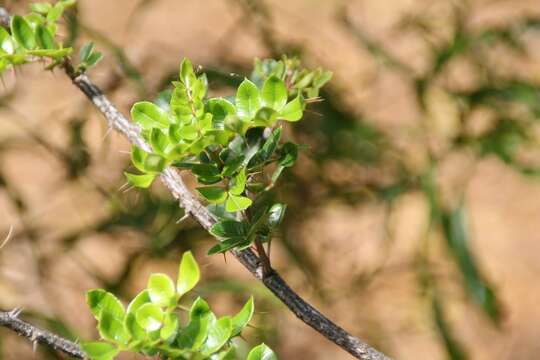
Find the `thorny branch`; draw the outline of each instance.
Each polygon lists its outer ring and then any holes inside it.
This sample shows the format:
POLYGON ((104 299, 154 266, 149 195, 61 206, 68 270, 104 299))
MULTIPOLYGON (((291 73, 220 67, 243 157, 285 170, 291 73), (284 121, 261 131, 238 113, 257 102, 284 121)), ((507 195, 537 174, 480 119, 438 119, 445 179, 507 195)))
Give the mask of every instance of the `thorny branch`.
POLYGON ((16 309, 8 312, 0 311, 0 326, 3 326, 12 330, 21 336, 28 338, 34 345, 40 343, 78 359, 84 359, 85 355, 78 345, 70 341, 60 337, 52 333, 37 327, 22 320, 18 316, 21 311, 16 309))
MULTIPOLYGON (((362 340, 353 336, 326 317, 292 290, 279 274, 273 269, 266 269, 261 260, 252 250, 248 249, 240 252, 232 251, 238 261, 271 291, 301 320, 328 339, 348 352, 356 358, 364 360, 390 360, 387 356, 373 348, 362 340)), ((74 85, 78 87, 106 118, 109 126, 122 134, 133 144, 148 152, 152 150, 141 136, 139 126, 129 121, 109 100, 95 84, 94 85, 86 74, 76 72, 70 61, 66 59, 62 65, 66 73, 72 81, 74 85)), ((187 188, 178 172, 173 168, 169 167, 162 172, 160 179, 187 214, 191 215, 204 229, 208 230, 218 221, 195 196, 187 188)), ((9 16, 5 9, 0 6, 0 18, 5 14, 8 18, 7 22, 0 19, 2 24, 9 23, 9 16)), ((18 332, 26 336, 27 333, 18 332)), ((32 336, 27 337, 33 340, 32 336)), ((65 353, 67 349, 62 349, 65 353)), ((2 325, 13 328, 0 323, 2 325)))

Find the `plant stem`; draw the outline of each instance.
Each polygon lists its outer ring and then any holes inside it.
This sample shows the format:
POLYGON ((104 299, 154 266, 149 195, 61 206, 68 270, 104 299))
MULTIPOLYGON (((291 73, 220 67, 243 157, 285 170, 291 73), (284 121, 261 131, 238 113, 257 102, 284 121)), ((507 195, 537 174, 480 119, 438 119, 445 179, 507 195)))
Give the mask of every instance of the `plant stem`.
POLYGON ((255 244, 261 263, 263 270, 263 278, 267 277, 268 276, 274 271, 271 266, 270 260, 268 256, 260 239, 258 236, 255 240, 255 244))

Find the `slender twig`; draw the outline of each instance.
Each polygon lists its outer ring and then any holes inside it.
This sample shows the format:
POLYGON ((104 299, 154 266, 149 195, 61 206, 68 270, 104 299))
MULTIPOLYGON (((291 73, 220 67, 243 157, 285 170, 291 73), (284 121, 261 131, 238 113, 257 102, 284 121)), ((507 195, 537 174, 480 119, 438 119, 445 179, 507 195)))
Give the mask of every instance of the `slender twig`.
MULTIPOLYGON (((373 348, 365 342, 353 336, 331 321, 292 290, 276 271, 265 271, 262 262, 252 250, 248 249, 240 252, 236 251, 232 252, 239 262, 270 290, 300 319, 315 330, 357 358, 364 360, 388 360, 387 356, 373 348)), ((86 74, 76 72, 70 61, 66 60, 63 64, 64 70, 74 84, 80 89, 105 117, 109 126, 122 134, 133 144, 145 151, 152 152, 151 148, 141 136, 139 126, 129 121, 109 100, 96 85, 92 83, 86 74)), ((217 221, 213 214, 191 193, 176 170, 169 166, 160 175, 160 179, 187 214, 191 215, 204 229, 209 230, 217 221)))
POLYGON ((78 345, 57 335, 37 327, 22 320, 18 317, 20 310, 16 309, 8 312, 0 311, 0 326, 3 326, 12 330, 19 335, 29 339, 33 344, 40 343, 46 345, 56 350, 64 353, 78 359, 84 359, 85 355, 78 345))

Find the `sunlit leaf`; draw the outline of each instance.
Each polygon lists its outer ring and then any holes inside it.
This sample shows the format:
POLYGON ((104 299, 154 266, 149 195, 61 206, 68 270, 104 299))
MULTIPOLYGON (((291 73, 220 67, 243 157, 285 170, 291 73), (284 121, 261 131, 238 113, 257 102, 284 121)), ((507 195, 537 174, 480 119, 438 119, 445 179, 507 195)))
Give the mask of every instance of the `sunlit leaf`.
POLYGON ((11 18, 11 32, 17 42, 26 49, 30 50, 36 48, 36 40, 32 29, 25 19, 20 16, 16 15, 11 18))
POLYGON ((254 310, 254 300, 252 296, 250 298, 239 313, 235 315, 232 319, 232 323, 233 329, 231 335, 233 337, 239 335, 252 318, 254 310))
POLYGON ((85 354, 89 356, 93 360, 110 360, 114 359, 119 352, 118 348, 112 344, 104 342, 81 342, 81 348, 85 354))
POLYGON ((160 108, 156 105, 150 102, 142 101, 134 104, 131 110, 131 116, 134 122, 138 123, 144 129, 152 129, 153 127, 157 127, 166 128, 169 124, 166 113, 160 108))
POLYGON ((249 80, 245 79, 238 88, 236 96, 236 105, 238 117, 242 120, 250 120, 254 118, 256 113, 261 106, 260 94, 259 90, 256 85, 249 80))
POLYGON ((167 340, 173 337, 178 333, 179 323, 178 317, 176 314, 172 313, 167 313, 169 314, 166 314, 164 319, 163 326, 160 331, 160 335, 161 339, 166 340, 167 340))
POLYGON ((38 25, 35 30, 36 40, 39 47, 43 49, 55 49, 56 47, 53 36, 46 27, 42 25, 38 25))
POLYGON ((204 354, 208 355, 212 354, 217 351, 228 341, 231 336, 232 328, 232 322, 231 317, 227 316, 221 318, 209 327, 208 334, 207 338, 201 350, 204 354))
POLYGON ((178 294, 181 296, 191 290, 198 282, 200 278, 200 271, 198 265, 191 252, 189 251, 184 253, 180 264, 178 277, 176 289, 178 294))
POLYGON ((250 351, 248 355, 246 360, 277 360, 277 357, 273 351, 267 346, 264 343, 257 346, 250 351))
POLYGON ((275 76, 270 76, 264 83, 261 93, 262 106, 266 106, 279 112, 284 106, 287 102, 287 88, 282 80, 275 76))
POLYGON ((138 309, 143 305, 151 302, 148 290, 144 290, 138 294, 129 304, 126 312, 126 316, 124 321, 125 327, 132 337, 139 340, 145 339, 147 335, 145 329, 138 324, 136 320, 135 315, 138 309))
POLYGON ((252 200, 250 198, 242 196, 232 195, 234 194, 229 194, 229 196, 226 202, 226 208, 225 206, 226 211, 230 212, 234 212, 241 211, 246 209, 252 204, 252 200))
POLYGON ((234 195, 241 195, 244 191, 247 179, 245 169, 243 169, 233 178, 233 182, 231 187, 229 188, 229 192, 234 195))
POLYGON ((147 303, 140 306, 140 308, 136 311, 135 316, 138 325, 145 329, 147 331, 154 331, 159 329, 163 326, 164 312, 158 305, 147 303))
POLYGON ((217 186, 209 186, 205 187, 198 187, 197 190, 205 199, 212 203, 217 203, 217 204, 225 202, 227 195, 226 191, 221 187, 217 186))
POLYGON ((145 174, 141 175, 131 174, 127 172, 124 172, 129 184, 136 187, 141 188, 149 188, 155 178, 155 174, 145 174))
POLYGON ((154 273, 150 277, 147 285, 148 293, 152 302, 153 303, 159 306, 169 306, 175 304, 175 300, 176 293, 174 284, 170 277, 165 274, 154 273))
POLYGON ((285 105, 285 106, 281 111, 278 117, 280 119, 293 122, 301 119, 303 115, 304 105, 303 99, 300 93, 297 97, 285 105))

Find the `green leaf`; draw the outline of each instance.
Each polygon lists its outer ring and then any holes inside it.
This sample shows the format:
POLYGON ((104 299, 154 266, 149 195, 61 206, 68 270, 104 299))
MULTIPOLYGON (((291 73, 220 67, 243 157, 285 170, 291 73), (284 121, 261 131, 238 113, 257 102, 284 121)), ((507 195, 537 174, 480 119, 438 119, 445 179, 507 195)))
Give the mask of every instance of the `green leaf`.
POLYGON ((319 88, 323 87, 326 83, 332 79, 333 75, 334 74, 330 71, 321 71, 315 78, 313 82, 313 86, 317 88, 319 88))
POLYGON ((142 172, 145 172, 145 168, 144 164, 146 159, 148 155, 145 151, 138 147, 134 146, 132 146, 131 157, 132 162, 135 167, 142 172))
POLYGON ((220 238, 243 237, 247 235, 248 231, 248 227, 247 223, 234 220, 224 220, 217 223, 211 227, 210 232, 213 235, 220 238))
POLYGON ((195 103, 190 95, 188 87, 182 83, 176 82, 174 84, 175 87, 171 96, 170 105, 171 109, 181 123, 190 123, 194 117, 201 116, 204 112, 204 105, 200 102, 195 103))
POLYGON ((186 125, 179 128, 179 137, 180 139, 191 140, 195 140, 199 136, 197 127, 196 127, 192 125, 186 125))
POLYGON ((287 89, 283 81, 276 76, 272 75, 265 81, 262 90, 261 95, 263 107, 264 106, 271 108, 277 111, 279 111, 284 107, 287 102, 287 89))
POLYGON ((193 173, 199 177, 210 178, 215 177, 220 175, 220 172, 216 165, 212 164, 207 164, 204 163, 200 164, 194 164, 191 169, 193 173))
POLYGON ((42 25, 38 25, 36 28, 36 40, 39 47, 43 49, 55 49, 56 47, 53 36, 49 31, 47 28, 42 25))
POLYGON ((247 179, 245 169, 242 169, 233 179, 233 184, 231 188, 229 190, 230 193, 234 195, 241 195, 244 191, 247 179))
POLYGON ((224 125, 225 119, 229 116, 235 116, 236 110, 233 104, 226 100, 222 98, 209 99, 206 105, 207 105, 207 111, 211 113, 212 117, 213 127, 217 129, 224 129, 224 125))
POLYGON ((115 314, 103 311, 101 315, 98 325, 98 329, 100 336, 104 339, 118 343, 123 344, 127 344, 130 339, 130 336, 124 326, 125 317, 119 317, 115 316, 115 314))
POLYGON ((124 344, 129 340, 129 336, 124 327, 125 311, 123 306, 117 298, 112 294, 101 289, 96 289, 88 292, 86 296, 86 300, 94 316, 98 321, 98 329, 103 339, 114 341, 124 344))
POLYGON ((272 133, 268 139, 265 142, 262 147, 252 159, 250 162, 249 167, 251 167, 267 161, 269 160, 274 153, 279 143, 281 136, 282 132, 282 128, 276 128, 272 133))
POLYGON ((80 61, 83 62, 87 61, 87 60, 92 53, 94 48, 94 43, 92 42, 88 42, 82 46, 79 53, 80 61))
POLYGON ((278 118, 278 114, 279 115, 277 111, 271 108, 267 107, 262 107, 256 112, 254 120, 254 124, 257 126, 272 127, 275 123, 278 118))
POLYGON ((176 301, 176 296, 175 287, 173 282, 170 277, 165 274, 155 273, 150 276, 147 286, 148 292, 151 300, 155 305, 162 306, 168 306, 175 305, 176 301))
POLYGON ((139 340, 144 340, 147 336, 146 330, 137 323, 135 315, 138 309, 143 305, 151 302, 149 291, 145 289, 141 292, 132 300, 128 306, 124 323, 126 329, 133 338, 139 340))
POLYGON ((227 177, 233 175, 243 163, 245 158, 242 154, 240 157, 234 158, 232 157, 225 162, 225 165, 222 172, 222 176, 227 177))
POLYGON ((149 188, 152 183, 156 176, 157 175, 151 174, 147 174, 139 175, 133 174, 126 172, 124 172, 129 184, 136 187, 141 188, 149 188))
POLYGON ((143 129, 152 129, 153 127, 166 128, 168 127, 169 123, 166 113, 160 108, 156 105, 150 102, 142 101, 134 104, 131 110, 131 116, 134 122, 138 123, 143 129))
POLYGON ((275 228, 279 227, 282 222, 283 219, 286 211, 287 205, 285 204, 276 203, 269 209, 268 224, 271 228, 275 228))
POLYGON ((283 145, 282 149, 282 153, 278 162, 279 165, 285 167, 292 167, 296 161, 298 154, 298 147, 295 143, 288 142, 283 145))
POLYGON ((159 155, 155 154, 148 154, 144 162, 144 172, 152 173, 156 174, 162 172, 165 168, 167 164, 166 159, 159 155))
POLYGON ((161 130, 158 128, 152 128, 150 135, 150 144, 151 144, 154 151, 159 154, 164 156, 166 152, 168 147, 170 144, 168 136, 161 130))
POLYGON ((23 17, 34 32, 38 25, 45 25, 45 20, 43 16, 39 14, 35 13, 29 13, 23 17))
POLYGON ((304 104, 302 96, 300 94, 290 102, 282 109, 278 118, 281 119, 292 122, 297 121, 301 119, 303 115, 304 104))
POLYGON ((90 359, 95 360, 111 360, 115 358, 115 356, 121 351, 117 347, 112 344, 104 342, 82 342, 81 347, 83 351, 90 359))
POLYGON ((178 343, 181 348, 188 348, 194 350, 198 350, 203 344, 207 336, 209 325, 215 322, 215 318, 208 305, 202 298, 198 297, 192 305, 190 312, 190 320, 188 324, 179 334, 178 343))
POLYGON ((233 337, 239 335, 252 318, 254 311, 254 300, 252 295, 244 306, 241 311, 232 318, 232 323, 233 329, 231 335, 233 337))
POLYGON ((89 68, 95 65, 103 58, 103 54, 100 52, 96 52, 98 51, 91 53, 88 57, 85 62, 87 68, 89 68))
POLYGON ((190 60, 186 58, 184 58, 180 66, 180 78, 184 83, 185 85, 189 86, 190 84, 190 80, 194 78, 195 76, 193 69, 193 66, 190 60))
POLYGON ((87 292, 86 297, 86 301, 92 313, 97 320, 99 320, 103 312, 107 312, 112 314, 116 317, 123 318, 125 314, 124 308, 120 301, 112 294, 102 289, 95 289, 87 292))
POLYGON ((208 331, 208 335, 206 340, 201 350, 207 356, 212 354, 220 349, 229 339, 231 335, 232 329, 232 321, 230 316, 226 316, 221 318, 211 326, 208 331))
POLYGON ((198 265, 191 252, 189 251, 184 253, 180 264, 178 277, 177 282, 177 293, 181 296, 191 290, 198 282, 200 278, 200 271, 198 265))
POLYGON ((235 248, 242 248, 251 244, 250 240, 246 239, 246 237, 233 237, 222 241, 214 246, 208 251, 208 256, 212 255, 225 252, 235 248))
POLYGON ((297 79, 295 83, 295 88, 300 89, 300 90, 307 87, 311 84, 313 79, 315 75, 315 72, 305 70, 307 71, 302 73, 297 79))
POLYGON ((229 196, 226 202, 226 211, 231 212, 235 212, 239 211, 244 210, 249 207, 252 203, 252 200, 247 197, 232 195, 234 194, 229 194, 229 196))
POLYGON ((47 14, 52 7, 53 6, 49 3, 42 2, 38 3, 34 3, 30 4, 30 7, 32 11, 42 14, 47 14))
POLYGON ((6 53, 7 54, 12 54, 15 52, 15 48, 13 40, 9 33, 2 27, 0 27, 0 55, 2 51, 6 53))
POLYGON ((65 7, 64 3, 60 2, 59 2, 54 5, 52 9, 50 9, 47 15, 47 21, 50 22, 56 22, 62 15, 64 11, 65 7))
POLYGON ((163 326, 160 331, 160 335, 161 339, 166 340, 168 340, 176 336, 177 332, 178 332, 179 322, 178 317, 176 314, 172 313, 167 313, 169 314, 166 314, 164 319, 163 326))
POLYGON ((217 203, 217 204, 225 202, 227 195, 226 191, 222 188, 217 186, 209 186, 205 187, 198 187, 197 190, 205 199, 212 203, 217 203))
POLYGON ((137 322, 139 326, 149 332, 159 330, 163 325, 164 314, 162 309, 158 306, 154 304, 147 303, 140 306, 140 308, 136 311, 135 316, 137 322))
POLYGON ((253 119, 261 105, 260 97, 260 93, 256 85, 246 78, 240 85, 237 91, 236 98, 236 102, 237 114, 240 119, 246 121, 253 119))
POLYGON ((263 343, 256 347, 251 350, 248 355, 246 360, 277 360, 277 357, 273 351, 267 346, 263 343))
POLYGON ((11 24, 11 32, 16 41, 24 48, 30 50, 36 48, 36 42, 34 34, 31 27, 23 17, 16 15, 12 17, 11 24))
POLYGON ((211 356, 209 360, 236 360, 237 356, 235 347, 231 346, 231 347, 218 353, 211 356))

